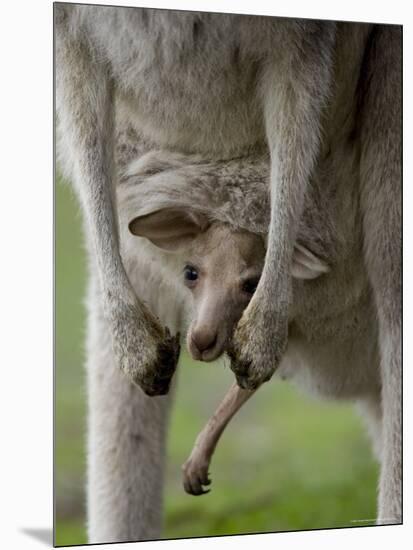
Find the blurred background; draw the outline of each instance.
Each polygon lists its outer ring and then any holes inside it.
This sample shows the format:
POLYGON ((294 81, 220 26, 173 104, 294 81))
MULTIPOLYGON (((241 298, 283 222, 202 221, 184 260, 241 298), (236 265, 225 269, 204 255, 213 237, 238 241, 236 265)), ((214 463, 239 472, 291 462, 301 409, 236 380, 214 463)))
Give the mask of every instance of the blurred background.
MULTIPOLYGON (((164 538, 189 537, 369 525, 374 523, 378 468, 373 459, 368 440, 359 418, 349 404, 319 401, 300 393, 292 386, 275 378, 263 386, 236 416, 227 429, 213 458, 211 467, 212 491, 203 497, 188 496, 181 486, 181 466, 189 455, 196 437, 233 380, 232 372, 221 363, 205 364, 193 361, 184 353, 180 378, 170 430, 165 495, 166 508, 164 538)), ((85 523, 85 495, 86 391, 84 365, 85 320, 83 303, 85 291, 86 275, 80 210, 70 187, 58 179, 56 189, 56 329, 55 461, 56 545, 83 544, 87 542, 85 523)))

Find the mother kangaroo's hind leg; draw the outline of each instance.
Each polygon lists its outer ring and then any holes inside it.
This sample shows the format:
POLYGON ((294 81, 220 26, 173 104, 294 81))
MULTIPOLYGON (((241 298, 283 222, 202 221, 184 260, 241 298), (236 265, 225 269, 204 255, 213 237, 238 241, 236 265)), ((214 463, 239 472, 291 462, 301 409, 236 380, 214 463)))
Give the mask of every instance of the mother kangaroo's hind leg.
POLYGON ((402 449, 401 412, 402 398, 401 375, 401 27, 389 25, 379 25, 373 30, 362 73, 360 125, 361 153, 361 204, 363 216, 364 248, 366 266, 373 289, 379 323, 379 340, 382 394, 382 428, 381 467, 379 491, 378 523, 392 524, 402 522, 402 449))

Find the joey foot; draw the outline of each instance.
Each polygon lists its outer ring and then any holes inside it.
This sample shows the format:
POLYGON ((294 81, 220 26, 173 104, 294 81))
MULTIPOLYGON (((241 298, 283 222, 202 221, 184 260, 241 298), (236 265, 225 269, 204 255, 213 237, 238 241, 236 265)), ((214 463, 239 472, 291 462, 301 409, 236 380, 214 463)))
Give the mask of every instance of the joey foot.
POLYGON ((249 305, 246 309, 237 326, 227 352, 231 362, 231 368, 235 375, 238 384, 242 389, 254 390, 271 378, 279 364, 287 346, 288 328, 288 316, 286 307, 281 307, 278 313, 273 306, 268 307, 269 299, 261 299, 255 294, 249 305))
POLYGON ((162 328, 155 317, 144 306, 119 303, 110 308, 110 317, 113 339, 113 345, 115 356, 122 371, 149 396, 164 395, 168 393, 172 377, 176 369, 180 351, 179 334, 172 336, 167 327, 162 328))
POLYGON ((214 451, 221 436, 230 420, 243 405, 255 392, 242 389, 234 382, 229 389, 214 413, 196 439, 194 446, 189 458, 182 467, 183 475, 183 484, 186 492, 193 495, 200 495, 208 493, 210 489, 204 489, 204 486, 210 485, 209 468, 214 451))
POLYGON ((194 451, 182 467, 183 475, 183 483, 185 491, 189 494, 197 496, 210 492, 210 488, 205 490, 203 486, 207 486, 211 484, 211 480, 209 476, 209 468, 210 460, 205 457, 202 452, 194 449, 194 451))

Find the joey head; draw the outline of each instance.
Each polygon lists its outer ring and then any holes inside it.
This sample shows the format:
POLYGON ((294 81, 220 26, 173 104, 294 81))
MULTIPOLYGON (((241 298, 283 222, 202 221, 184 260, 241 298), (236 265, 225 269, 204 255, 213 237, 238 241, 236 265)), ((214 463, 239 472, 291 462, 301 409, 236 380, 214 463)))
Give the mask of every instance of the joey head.
POLYGON ((134 219, 129 224, 130 231, 137 236, 145 237, 158 247, 171 253, 180 253, 183 259, 181 276, 183 284, 187 287, 192 305, 192 314, 186 338, 187 347, 192 357, 197 360, 212 361, 221 356, 226 349, 235 327, 252 296, 258 283, 264 262, 265 254, 265 243, 261 236, 245 231, 236 231, 227 225, 216 222, 210 223, 206 217, 194 211, 190 212, 174 208, 166 208, 134 219))

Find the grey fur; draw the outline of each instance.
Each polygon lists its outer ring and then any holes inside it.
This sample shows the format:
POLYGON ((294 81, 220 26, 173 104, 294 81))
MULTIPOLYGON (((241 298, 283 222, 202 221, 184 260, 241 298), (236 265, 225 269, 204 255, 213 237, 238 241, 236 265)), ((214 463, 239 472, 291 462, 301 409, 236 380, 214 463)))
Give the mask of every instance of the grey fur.
MULTIPOLYGON (((400 238, 400 28, 392 27, 215 14, 205 14, 56 4, 57 103, 62 164, 75 183, 85 210, 93 266, 92 273, 91 330, 96 336, 95 345, 113 335, 118 365, 149 393, 168 391, 169 381, 154 387, 162 346, 169 342, 167 332, 137 297, 127 275, 119 254, 116 208, 112 207, 116 181, 114 155, 117 133, 136 131, 153 148, 197 155, 211 163, 268 154, 270 159, 270 222, 266 261, 259 286, 239 324, 232 345, 233 369, 241 386, 253 388, 270 378, 283 358, 279 374, 296 376, 326 395, 373 401, 374 425, 382 423, 382 463, 378 523, 401 521, 401 481, 400 238), (328 275, 290 285, 294 246, 303 238, 303 226, 311 232, 311 251, 331 267, 328 275), (111 329, 102 318, 103 305, 111 329), (332 374, 331 357, 337 358, 332 374)), ((160 434, 156 449, 143 444, 134 453, 121 450, 118 486, 106 476, 96 495, 91 488, 90 501, 99 500, 90 533, 92 541, 140 539, 159 534, 160 485, 164 426, 167 407, 138 393, 131 397, 128 382, 116 376, 112 351, 106 346, 104 351, 89 347, 90 372, 112 378, 106 390, 97 381, 91 397, 91 433, 106 433, 104 445, 111 447, 119 412, 111 419, 96 412, 107 397, 116 407, 128 397, 123 413, 131 422, 117 435, 117 449, 130 448, 127 430, 155 409, 149 428, 160 434), (146 474, 145 465, 154 452, 158 459, 146 474), (107 515, 115 502, 117 507, 109 521, 107 515), (126 477, 132 466, 134 479, 126 477)), ((170 349, 176 358, 176 340, 169 339, 170 349)), ((125 154, 134 150, 134 144, 126 146, 125 154)), ((259 192, 263 184, 253 176, 259 192)))

